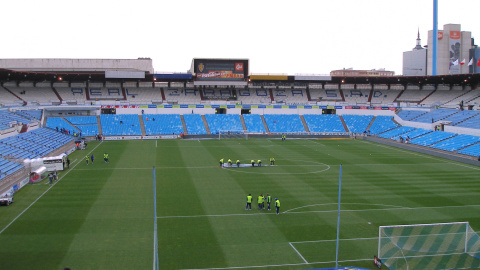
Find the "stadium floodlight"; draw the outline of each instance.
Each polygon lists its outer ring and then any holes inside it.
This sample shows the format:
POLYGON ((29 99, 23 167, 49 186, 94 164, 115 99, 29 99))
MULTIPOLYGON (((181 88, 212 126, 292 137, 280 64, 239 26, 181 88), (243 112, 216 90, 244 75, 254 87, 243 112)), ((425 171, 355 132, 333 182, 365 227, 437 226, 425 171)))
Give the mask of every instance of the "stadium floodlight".
POLYGON ((452 223, 418 224, 410 225, 380 226, 379 233, 378 256, 389 269, 460 269, 477 268, 480 264, 480 237, 470 226, 468 222, 454 222, 452 223))

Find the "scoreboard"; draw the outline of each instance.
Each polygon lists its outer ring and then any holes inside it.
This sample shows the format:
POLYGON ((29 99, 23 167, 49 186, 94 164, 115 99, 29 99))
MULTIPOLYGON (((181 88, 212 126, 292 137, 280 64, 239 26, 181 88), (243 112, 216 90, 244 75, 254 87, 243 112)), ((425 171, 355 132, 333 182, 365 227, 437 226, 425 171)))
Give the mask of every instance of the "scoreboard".
POLYGON ((249 66, 248 59, 193 59, 192 64, 192 69, 197 81, 246 81, 248 77, 248 72, 249 66))

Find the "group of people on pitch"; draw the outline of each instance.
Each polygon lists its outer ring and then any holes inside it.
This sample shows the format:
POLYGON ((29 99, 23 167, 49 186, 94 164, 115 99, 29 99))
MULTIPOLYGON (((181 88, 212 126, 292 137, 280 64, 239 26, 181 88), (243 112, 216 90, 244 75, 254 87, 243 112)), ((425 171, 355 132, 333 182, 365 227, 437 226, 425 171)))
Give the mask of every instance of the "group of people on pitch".
MULTIPOLYGON (((85 157, 86 165, 89 165, 89 161, 90 159, 92 164, 93 164, 95 159, 94 155, 88 156, 88 153, 85 157)), ((105 163, 109 163, 109 157, 108 153, 104 153, 104 161, 105 163)))
MULTIPOLYGON (((257 201, 259 210, 264 210, 265 208, 265 200, 267 203, 267 210, 270 211, 271 209, 271 204, 272 200, 270 195, 267 192, 266 197, 262 194, 259 195, 257 201)), ((251 194, 248 194, 246 203, 245 210, 251 210, 251 206, 253 198, 251 194)), ((279 214, 280 204, 280 200, 277 198, 275 198, 275 202, 276 212, 277 216, 279 214)))
MULTIPOLYGON (((224 160, 222 157, 219 161, 219 163, 220 167, 224 167, 224 160)), ((232 160, 230 159, 227 160, 227 165, 228 167, 232 167, 232 160)), ((270 160, 270 165, 274 165, 275 163, 275 158, 271 157, 270 160)), ((257 161, 257 166, 261 166, 262 162, 260 159, 258 160, 257 161)), ((252 159, 251 162, 252 167, 256 166, 255 165, 255 160, 252 159)), ((240 160, 237 160, 236 163, 237 167, 240 167, 240 160)))

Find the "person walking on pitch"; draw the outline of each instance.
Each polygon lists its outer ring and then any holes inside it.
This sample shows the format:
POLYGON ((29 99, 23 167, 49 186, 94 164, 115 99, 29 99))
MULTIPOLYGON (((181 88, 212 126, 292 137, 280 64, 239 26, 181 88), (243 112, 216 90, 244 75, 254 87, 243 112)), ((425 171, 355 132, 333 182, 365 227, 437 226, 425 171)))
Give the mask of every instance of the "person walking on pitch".
POLYGON ((237 167, 240 167, 240 160, 238 160, 236 161, 237 167))
POLYGON ((220 167, 224 167, 223 166, 224 159, 222 157, 219 161, 219 162, 220 167))
POLYGON ((89 157, 87 154, 85 157, 86 165, 89 165, 89 157))
POLYGON ((275 160, 272 156, 270 159, 270 165, 274 165, 275 164, 275 160))
POLYGON ((275 204, 276 210, 276 214, 279 215, 280 203, 280 202, 278 198, 275 198, 275 204))
POLYGON ((267 196, 266 196, 268 211, 272 210, 271 209, 271 197, 267 192, 267 196))
POLYGON ((248 196, 247 194, 247 199, 246 203, 245 210, 251 210, 252 197, 250 193, 248 196))

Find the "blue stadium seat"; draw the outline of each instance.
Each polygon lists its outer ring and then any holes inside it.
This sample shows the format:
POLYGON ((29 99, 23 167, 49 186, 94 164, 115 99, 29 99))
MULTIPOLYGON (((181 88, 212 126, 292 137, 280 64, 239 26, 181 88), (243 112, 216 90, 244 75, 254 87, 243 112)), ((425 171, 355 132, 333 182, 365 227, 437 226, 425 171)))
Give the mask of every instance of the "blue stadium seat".
POLYGON ((187 130, 187 134, 192 135, 200 135, 207 134, 207 129, 206 131, 205 126, 202 118, 201 115, 197 114, 186 114, 184 116, 183 115, 187 130))

